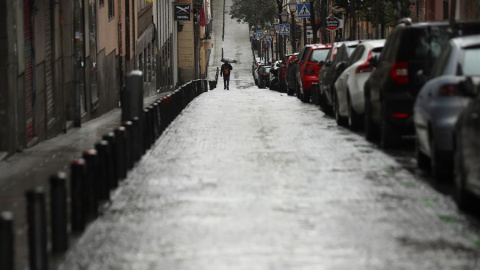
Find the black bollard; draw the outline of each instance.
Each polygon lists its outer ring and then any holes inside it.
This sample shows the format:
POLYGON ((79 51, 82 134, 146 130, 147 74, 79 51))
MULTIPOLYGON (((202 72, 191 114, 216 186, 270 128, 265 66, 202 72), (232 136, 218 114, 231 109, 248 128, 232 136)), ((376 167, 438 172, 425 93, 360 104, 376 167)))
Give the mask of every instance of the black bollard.
POLYGON ((116 155, 117 171, 118 181, 122 180, 126 178, 127 168, 126 170, 127 165, 126 148, 127 140, 126 135, 126 128, 122 126, 119 127, 114 130, 115 134, 116 142, 116 155))
POLYGON ((133 122, 131 121, 126 121, 122 124, 125 129, 126 133, 126 142, 125 146, 126 160, 126 170, 132 169, 134 164, 134 151, 133 130, 133 122))
POLYGON ((110 199, 110 174, 109 163, 110 165, 109 156, 109 144, 106 140, 101 140, 95 144, 95 148, 98 154, 99 168, 98 175, 96 179, 97 180, 94 185, 98 195, 98 199, 101 201, 106 201, 110 199))
POLYGON ((143 141, 143 121, 138 117, 134 117, 132 123, 133 121, 133 132, 134 152, 134 159, 135 163, 139 161, 141 157, 144 153, 143 141))
POLYGON ((152 107, 151 105, 147 107, 148 111, 148 117, 146 117, 147 123, 147 125, 149 129, 148 135, 149 139, 149 148, 151 148, 151 147, 155 141, 155 134, 154 136, 155 131, 154 126, 154 112, 153 105, 152 107))
POLYGON ((154 133, 153 131, 154 141, 159 137, 159 125, 158 108, 159 110, 158 104, 159 103, 155 102, 150 106, 153 108, 153 127, 154 133))
POLYGON ((109 162, 108 166, 109 172, 109 184, 110 190, 112 190, 118 187, 118 181, 117 166, 118 168, 117 159, 117 145, 116 141, 115 134, 114 132, 109 132, 103 136, 103 140, 106 140, 109 144, 109 162))
POLYGON ((10 212, 2 212, 0 216, 0 261, 3 269, 8 270, 14 270, 14 241, 13 218, 13 214, 10 212))
POLYGON ((43 187, 39 187, 26 191, 27 207, 27 213, 29 248, 29 264, 31 270, 48 270, 47 245, 47 231, 46 220, 45 197, 45 193, 43 187))
POLYGON ((144 134, 143 132, 144 144, 143 143, 144 152, 145 152, 149 149, 151 145, 150 136, 151 128, 149 124, 151 116, 151 113, 149 109, 145 107, 144 111, 143 126, 144 134))
POLYGON ((81 232, 85 229, 86 217, 87 216, 85 211, 84 202, 84 187, 86 179, 86 161, 83 159, 77 159, 72 162, 70 167, 71 171, 71 182, 70 186, 71 208, 71 228, 73 233, 77 233, 81 232))
POLYGON ((98 195, 99 195, 95 185, 97 185, 99 176, 101 172, 99 164, 100 164, 99 160, 98 153, 95 149, 88 149, 83 154, 83 158, 86 162, 86 176, 83 187, 84 206, 84 210, 86 221, 94 219, 98 216, 98 195))
POLYGON ((167 118, 166 106, 166 102, 165 99, 162 99, 159 104, 159 108, 160 124, 160 133, 161 135, 166 128, 167 118))
POLYGON ((51 233, 51 237, 52 253, 60 253, 65 252, 68 248, 67 208, 67 189, 66 191, 67 174, 63 172, 60 172, 50 177, 50 195, 51 233))
POLYGON ((143 77, 143 72, 139 70, 133 70, 126 75, 126 83, 125 87, 122 92, 122 113, 121 115, 122 121, 127 121, 136 117, 141 117, 144 105, 143 94, 143 84, 144 86, 143 77))

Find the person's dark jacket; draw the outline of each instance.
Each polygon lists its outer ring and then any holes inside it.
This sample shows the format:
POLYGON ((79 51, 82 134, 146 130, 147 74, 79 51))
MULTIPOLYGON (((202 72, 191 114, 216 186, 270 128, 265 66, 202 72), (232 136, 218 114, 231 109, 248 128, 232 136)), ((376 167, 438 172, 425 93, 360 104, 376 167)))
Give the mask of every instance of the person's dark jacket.
POLYGON ((220 75, 223 76, 230 76, 231 72, 231 70, 234 68, 228 63, 224 63, 221 67, 220 75))

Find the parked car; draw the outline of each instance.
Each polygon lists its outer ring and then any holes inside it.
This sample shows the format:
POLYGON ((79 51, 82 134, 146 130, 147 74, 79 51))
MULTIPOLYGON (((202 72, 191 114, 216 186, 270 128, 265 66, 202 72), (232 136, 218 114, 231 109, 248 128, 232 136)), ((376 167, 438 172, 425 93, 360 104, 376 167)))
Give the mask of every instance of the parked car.
POLYGON ((265 88, 269 86, 269 82, 271 66, 267 65, 260 65, 258 71, 258 87, 261 88, 265 88))
POLYGON ((364 85, 374 68, 369 61, 373 57, 378 57, 382 50, 386 40, 374 40, 360 43, 352 53, 347 63, 347 67, 341 74, 335 82, 336 100, 335 116, 338 124, 345 125, 352 129, 357 129, 363 125, 364 103, 364 85))
POLYGON ((294 53, 293 55, 289 57, 287 64, 286 83, 287 81, 287 94, 290 95, 294 95, 296 88, 296 71, 298 64, 297 55, 298 57, 299 53, 294 53))
POLYGON ((455 152, 454 156, 455 188, 455 198, 458 205, 461 209, 478 209, 478 205, 472 205, 472 195, 480 196, 480 134, 480 104, 479 85, 471 82, 468 78, 466 82, 465 91, 472 97, 476 96, 464 110, 458 118, 455 131, 455 152))
POLYGON ((288 60, 291 55, 292 54, 286 54, 282 61, 280 68, 279 77, 279 91, 283 92, 287 92, 287 83, 286 79, 287 69, 287 64, 288 60))
POLYGON ((325 61, 319 61, 318 66, 322 67, 318 77, 319 92, 319 102, 322 110, 327 113, 333 112, 335 99, 334 90, 334 85, 336 80, 346 67, 349 56, 360 42, 361 41, 350 41, 346 42, 338 42, 333 45, 329 51, 325 61))
POLYGON ((465 35, 474 33, 480 30, 478 23, 458 23, 452 28, 448 22, 431 22, 413 23, 408 19, 403 19, 395 28, 387 40, 382 53, 375 63, 376 67, 365 84, 365 135, 368 140, 373 140, 379 136, 381 146, 386 148, 398 145, 402 135, 414 135, 413 118, 413 106, 419 90, 425 83, 429 77, 433 66, 441 51, 441 48, 445 46, 452 35, 465 35))
POLYGON ((301 53, 300 52, 301 57, 299 60, 296 75, 296 89, 297 97, 301 99, 303 103, 304 102, 310 102, 312 87, 312 83, 318 82, 319 71, 323 68, 317 63, 325 60, 331 46, 330 44, 322 45, 324 44, 312 44, 310 45, 306 45, 301 53))
POLYGON ((266 66, 266 64, 258 64, 254 71, 254 77, 255 85, 258 85, 259 81, 259 69, 264 66, 266 66))
POLYGON ((453 177, 454 129, 457 118, 472 99, 471 95, 462 86, 467 77, 475 76, 480 80, 480 36, 468 36, 451 39, 441 53, 432 71, 432 79, 422 87, 417 97, 414 107, 414 123, 416 139, 417 164, 422 168, 430 167, 435 180, 447 180, 453 177))

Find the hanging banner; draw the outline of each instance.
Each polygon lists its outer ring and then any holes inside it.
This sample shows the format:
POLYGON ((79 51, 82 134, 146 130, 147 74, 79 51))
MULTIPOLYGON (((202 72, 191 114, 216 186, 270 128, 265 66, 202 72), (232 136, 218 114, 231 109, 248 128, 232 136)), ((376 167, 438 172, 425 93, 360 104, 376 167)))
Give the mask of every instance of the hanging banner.
POLYGON ((191 7, 191 5, 189 4, 174 4, 174 20, 179 21, 190 21, 191 7))

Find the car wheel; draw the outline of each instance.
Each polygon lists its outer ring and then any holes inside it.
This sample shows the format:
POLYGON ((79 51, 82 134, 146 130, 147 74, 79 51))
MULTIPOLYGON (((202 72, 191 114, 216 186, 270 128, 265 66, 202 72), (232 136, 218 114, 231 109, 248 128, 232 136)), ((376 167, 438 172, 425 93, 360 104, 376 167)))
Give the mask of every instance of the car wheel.
POLYGON ((444 182, 448 180, 452 179, 453 175, 452 173, 453 169, 451 164, 441 156, 436 147, 435 144, 434 136, 430 136, 430 146, 431 156, 430 161, 431 165, 431 172, 434 179, 438 182, 444 182))
POLYGON ((346 126, 347 122, 345 118, 340 115, 339 110, 338 95, 335 89, 334 88, 333 102, 334 114, 336 121, 337 125, 342 126, 346 126))
POLYGON ((297 83, 295 85, 295 89, 296 95, 298 99, 301 99, 301 96, 300 89, 297 83))
POLYGON ((310 101, 310 94, 304 91, 301 97, 302 102, 307 103, 311 102, 310 101))
POLYGON ((415 139, 415 154, 417 163, 417 167, 420 169, 429 169, 430 165, 430 158, 426 155, 420 150, 420 143, 418 137, 418 135, 415 139))
POLYGON ((287 95, 292 96, 294 95, 294 90, 290 88, 287 88, 287 95))
POLYGON ((455 175, 454 179, 455 184, 454 189, 454 198, 458 207, 463 210, 470 210, 472 207, 472 196, 465 187, 466 183, 465 171, 462 156, 461 149, 458 144, 454 155, 454 159, 455 175))
POLYGON ((365 99, 365 105, 364 122, 365 136, 367 140, 372 142, 378 139, 378 135, 379 131, 378 130, 378 126, 374 124, 372 118, 371 105, 369 101, 370 100, 365 99))
POLYGON ((331 115, 333 110, 331 105, 327 104, 325 95, 324 93, 320 93, 319 96, 319 101, 321 110, 326 114, 331 115))
POLYGON ((400 136, 398 132, 388 121, 385 116, 384 116, 381 122, 381 129, 380 133, 381 138, 380 143, 382 148, 387 149, 393 148, 397 146, 398 146, 400 140, 400 136))
MULTIPOLYGON (((347 95, 347 99, 348 113, 348 125, 351 130, 357 130, 361 128, 362 124, 362 116, 356 113, 353 108, 351 102, 350 94, 348 94, 347 95)), ((348 89, 347 88, 347 92, 348 93, 348 89)))

